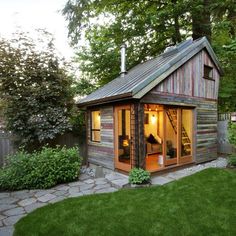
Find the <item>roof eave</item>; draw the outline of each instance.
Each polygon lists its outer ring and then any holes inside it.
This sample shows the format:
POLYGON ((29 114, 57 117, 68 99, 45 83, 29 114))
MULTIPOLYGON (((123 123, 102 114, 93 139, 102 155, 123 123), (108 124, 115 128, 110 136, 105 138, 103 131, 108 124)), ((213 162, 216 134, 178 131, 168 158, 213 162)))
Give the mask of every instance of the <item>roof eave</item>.
POLYGON ((77 106, 82 108, 85 107, 91 106, 104 104, 111 103, 119 101, 126 99, 132 99, 133 97, 132 98, 132 93, 130 92, 122 94, 121 94, 108 97, 103 98, 90 101, 86 102, 83 102, 79 103, 81 102, 76 103, 77 106))

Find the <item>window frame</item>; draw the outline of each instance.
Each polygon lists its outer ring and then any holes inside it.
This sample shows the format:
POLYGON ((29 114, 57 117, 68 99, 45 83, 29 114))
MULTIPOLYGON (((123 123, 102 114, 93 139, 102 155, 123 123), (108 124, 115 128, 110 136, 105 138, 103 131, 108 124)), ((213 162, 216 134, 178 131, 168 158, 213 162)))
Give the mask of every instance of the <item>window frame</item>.
POLYGON ((100 116, 100 120, 101 118, 101 113, 100 109, 93 109, 95 110, 91 110, 90 113, 90 141, 93 142, 100 143, 101 141, 101 119, 100 122, 100 129, 93 129, 93 124, 92 126, 93 122, 93 112, 99 112, 100 116), (99 141, 95 140, 93 140, 93 134, 94 130, 95 132, 99 132, 100 134, 100 139, 99 141))
POLYGON ((208 80, 215 81, 215 79, 213 77, 213 67, 208 65, 204 64, 203 71, 203 78, 208 80), (205 69, 209 70, 209 73, 208 74, 212 73, 212 77, 211 77, 207 75, 206 76, 205 69))

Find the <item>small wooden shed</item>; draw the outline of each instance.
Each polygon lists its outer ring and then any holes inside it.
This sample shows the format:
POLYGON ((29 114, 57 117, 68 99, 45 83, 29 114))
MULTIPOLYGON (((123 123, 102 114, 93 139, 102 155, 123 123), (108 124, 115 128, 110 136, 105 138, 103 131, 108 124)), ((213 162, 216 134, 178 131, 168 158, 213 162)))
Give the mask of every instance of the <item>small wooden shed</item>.
POLYGON ((168 49, 161 55, 138 65, 89 95, 77 103, 79 107, 86 108, 87 114, 87 160, 89 164, 99 165, 112 170, 116 169, 127 171, 134 167, 141 167, 149 171, 154 172, 191 163, 199 163, 217 158, 217 102, 220 76, 222 72, 218 61, 207 39, 204 37, 194 41, 188 40, 174 47, 168 49))

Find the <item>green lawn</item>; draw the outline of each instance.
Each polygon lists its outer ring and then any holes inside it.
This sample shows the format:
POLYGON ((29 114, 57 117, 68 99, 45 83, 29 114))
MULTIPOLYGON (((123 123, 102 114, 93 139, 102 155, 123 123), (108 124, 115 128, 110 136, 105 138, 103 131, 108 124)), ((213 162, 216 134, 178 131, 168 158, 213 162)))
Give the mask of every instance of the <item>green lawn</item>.
POLYGON ((236 172, 228 170, 212 169, 208 169, 199 173, 171 183, 161 187, 152 187, 143 189, 123 190, 113 193, 88 196, 69 199, 38 209, 19 221, 15 226, 14 236, 102 236, 125 236, 166 235, 175 236, 194 235, 198 236, 221 235, 223 236, 236 235, 236 172))

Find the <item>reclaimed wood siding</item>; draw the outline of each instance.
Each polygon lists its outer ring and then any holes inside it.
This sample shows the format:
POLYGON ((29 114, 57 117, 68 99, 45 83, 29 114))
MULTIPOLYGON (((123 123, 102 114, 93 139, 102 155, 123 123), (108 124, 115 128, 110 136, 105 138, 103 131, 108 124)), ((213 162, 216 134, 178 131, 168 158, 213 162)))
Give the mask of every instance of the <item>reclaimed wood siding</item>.
POLYGON ((87 138, 88 148, 87 152, 88 158, 88 162, 90 162, 94 164, 102 165, 110 169, 114 169, 114 125, 113 110, 113 106, 106 106, 102 107, 99 107, 101 120, 101 142, 92 142, 91 139, 91 119, 91 112, 92 111, 88 110, 87 129, 87 138))
POLYGON ((154 90, 161 93, 185 95, 185 96, 206 98, 213 99, 217 99, 218 95, 219 81, 219 73, 214 64, 205 50, 204 49, 179 68, 169 76, 161 83, 157 86, 154 90), (214 80, 208 80, 203 78, 204 68, 204 64, 213 67, 213 76, 214 80))
POLYGON ((167 105, 174 105, 183 107, 184 106, 192 107, 195 115, 194 120, 195 120, 194 124, 194 132, 193 136, 194 143, 193 148, 194 158, 193 156, 195 162, 198 163, 217 158, 217 101, 212 100, 208 100, 201 98, 186 97, 179 95, 162 95, 154 90, 152 90, 146 95, 142 98, 141 102, 144 103, 162 104, 167 105))
POLYGON ((215 102, 211 103, 199 103, 197 107, 197 120, 196 149, 196 162, 198 163, 217 158, 217 104, 218 103, 215 102))

